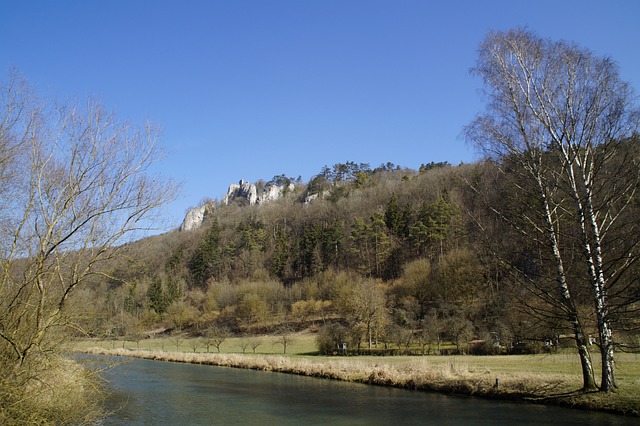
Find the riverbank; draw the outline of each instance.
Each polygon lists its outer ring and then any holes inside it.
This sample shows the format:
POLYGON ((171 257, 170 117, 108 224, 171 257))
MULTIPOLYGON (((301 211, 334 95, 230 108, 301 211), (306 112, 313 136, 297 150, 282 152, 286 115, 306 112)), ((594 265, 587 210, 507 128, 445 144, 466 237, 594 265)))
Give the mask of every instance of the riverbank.
POLYGON ((85 348, 81 352, 102 355, 132 357, 163 361, 190 363, 269 371, 417 390, 556 405, 609 412, 640 417, 640 376, 634 373, 638 367, 637 361, 631 360, 633 374, 625 375, 618 392, 606 395, 595 392, 586 394, 575 390, 580 388, 579 377, 562 372, 562 368, 556 368, 562 360, 549 354, 544 362, 549 364, 549 368, 532 370, 528 367, 531 357, 434 357, 338 357, 195 353, 123 349, 85 348), (501 363, 503 368, 491 368, 501 363))

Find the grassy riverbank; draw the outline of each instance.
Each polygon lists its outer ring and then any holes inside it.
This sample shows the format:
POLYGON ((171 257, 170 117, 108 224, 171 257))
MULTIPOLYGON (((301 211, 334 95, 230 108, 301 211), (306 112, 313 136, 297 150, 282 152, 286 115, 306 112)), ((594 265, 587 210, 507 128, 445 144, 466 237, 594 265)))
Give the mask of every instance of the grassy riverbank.
MULTIPOLYGON (((288 349, 288 355, 278 355, 267 353, 250 354, 232 353, 212 353, 179 351, 173 351, 167 343, 156 342, 166 350, 123 347, 109 348, 104 344, 91 348, 89 341, 79 345, 76 350, 89 353, 136 357, 156 360, 204 364, 271 371, 419 390, 461 394, 551 404, 640 416, 640 354, 619 354, 617 358, 619 391, 604 396, 597 392, 585 394, 577 391, 580 387, 580 372, 576 355, 567 353, 540 355, 506 356, 454 356, 332 357, 301 355, 308 352, 304 339, 288 349)), ((187 344, 183 346, 177 345, 179 349, 187 350, 187 344)), ((147 347, 156 346, 148 342, 147 347)))

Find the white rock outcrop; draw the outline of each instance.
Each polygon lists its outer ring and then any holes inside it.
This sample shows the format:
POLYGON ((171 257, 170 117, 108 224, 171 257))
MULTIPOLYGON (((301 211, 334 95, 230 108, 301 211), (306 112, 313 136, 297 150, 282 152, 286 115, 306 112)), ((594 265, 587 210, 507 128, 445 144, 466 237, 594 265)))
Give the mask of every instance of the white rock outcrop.
POLYGON ((330 191, 326 190, 321 192, 323 193, 315 193, 309 194, 304 198, 303 205, 307 205, 311 203, 317 199, 324 199, 328 197, 330 193, 330 191))
MULTIPOLYGON (((287 192, 291 192, 295 189, 295 185, 291 182, 288 186, 268 185, 258 194, 257 186, 243 180, 237 184, 231 184, 226 194, 223 198, 221 204, 228 205, 237 200, 241 200, 249 205, 256 205, 265 204, 282 198, 287 192)), ((215 207, 215 203, 211 202, 201 206, 190 209, 187 213, 180 228, 181 231, 188 231, 196 229, 200 227, 206 218, 208 212, 215 207)))
POLYGON ((222 201, 222 205, 229 205, 233 201, 240 198, 245 200, 249 205, 253 205, 257 203, 258 196, 256 186, 250 183, 243 180, 240 180, 239 184, 231 184, 228 189, 227 193, 224 197, 222 201))
POLYGON ((231 184, 228 189, 227 193, 222 200, 222 205, 228 205, 235 200, 240 199, 244 200, 249 205, 259 205, 280 199, 287 191, 291 192, 295 189, 295 185, 291 182, 288 186, 268 185, 258 194, 257 185, 242 180, 237 184, 231 184))
POLYGON ((264 204, 273 201, 277 200, 282 197, 283 197, 286 191, 291 192, 295 189, 295 185, 291 182, 287 187, 283 186, 273 185, 269 185, 265 187, 263 192, 259 195, 257 200, 257 204, 264 204))
POLYGON ((206 205, 201 206, 193 208, 188 211, 186 215, 180 228, 181 231, 190 231, 199 228, 203 222, 205 217, 206 209, 206 205))

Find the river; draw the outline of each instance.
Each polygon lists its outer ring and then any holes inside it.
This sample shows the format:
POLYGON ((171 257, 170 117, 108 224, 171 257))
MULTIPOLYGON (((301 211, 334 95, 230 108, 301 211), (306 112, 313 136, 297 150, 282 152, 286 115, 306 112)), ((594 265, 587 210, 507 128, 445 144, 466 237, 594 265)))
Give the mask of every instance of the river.
POLYGON ((343 425, 581 425, 638 425, 638 419, 602 413, 573 410, 566 408, 452 396, 268 372, 219 367, 122 358, 98 358, 101 362, 106 359, 117 364, 104 374, 113 392, 106 405, 113 412, 104 425, 343 425))

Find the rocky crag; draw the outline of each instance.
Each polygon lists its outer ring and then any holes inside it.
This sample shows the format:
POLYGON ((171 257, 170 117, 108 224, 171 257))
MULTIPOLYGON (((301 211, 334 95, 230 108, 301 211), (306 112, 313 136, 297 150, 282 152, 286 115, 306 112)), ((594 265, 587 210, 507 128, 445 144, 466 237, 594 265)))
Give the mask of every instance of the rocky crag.
MULTIPOLYGON (((244 205, 262 205, 280 199, 288 192, 292 192, 296 186, 292 183, 280 186, 274 184, 270 184, 259 188, 254 184, 240 179, 239 183, 230 185, 226 194, 222 200, 221 205, 229 205, 233 203, 240 203, 244 205)), ((190 209, 186 214, 180 229, 182 231, 188 231, 196 229, 200 227, 206 218, 208 212, 215 207, 215 203, 211 202, 204 205, 190 209)))
POLYGON ((213 202, 210 202, 200 206, 188 210, 182 223, 180 227, 180 231, 190 231, 199 228, 204 221, 207 215, 215 206, 213 202))

